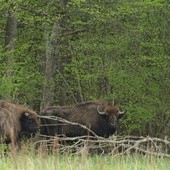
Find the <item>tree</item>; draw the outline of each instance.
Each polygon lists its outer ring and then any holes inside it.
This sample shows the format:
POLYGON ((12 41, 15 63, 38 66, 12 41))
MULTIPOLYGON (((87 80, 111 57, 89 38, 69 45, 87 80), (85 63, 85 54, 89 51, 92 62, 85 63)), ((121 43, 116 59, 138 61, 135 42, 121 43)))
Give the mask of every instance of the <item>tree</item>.
POLYGON ((101 1, 96 0, 92 1, 87 0, 51 1, 49 2, 41 0, 35 1, 30 0, 22 1, 21 0, 14 3, 15 7, 10 6, 10 2, 0 5, 1 10, 0 13, 0 28, 2 31, 0 42, 5 45, 6 22, 8 18, 6 14, 7 8, 10 7, 18 23, 17 28, 17 38, 15 42, 15 50, 10 51, 5 49, 2 45, 0 47, 1 52, 0 57, 1 62, 0 69, 0 97, 5 99, 8 93, 8 96, 27 104, 38 110, 48 105, 59 104, 63 105, 72 104, 86 100, 107 99, 117 98, 120 104, 128 109, 127 117, 122 123, 121 129, 123 133, 146 135, 163 136, 170 133, 169 110, 169 66, 169 41, 168 37, 169 27, 169 9, 168 2, 160 0, 154 1, 101 1), (15 56, 13 59, 12 76, 8 78, 4 76, 8 70, 6 56, 15 56))
MULTIPOLYGON (((57 58, 61 57, 60 56, 59 52, 63 26, 64 26, 65 8, 67 4, 67 1, 63 0, 62 0, 57 4, 61 11, 60 17, 56 18, 52 24, 52 28, 50 32, 48 23, 46 23, 45 35, 46 39, 46 60, 45 77, 43 89, 43 98, 41 106, 43 108, 50 105, 54 104, 55 96, 55 79, 57 67, 57 58)), ((47 5, 47 14, 50 7, 50 6, 47 5)), ((59 15, 57 12, 56 16, 59 15)))
POLYGON ((14 97, 13 94, 13 89, 12 84, 14 80, 13 79, 13 74, 15 63, 15 50, 17 35, 17 20, 15 16, 15 6, 13 3, 9 4, 8 4, 8 0, 7 3, 8 5, 7 10, 7 18, 5 30, 4 48, 4 51, 5 55, 4 60, 6 65, 4 74, 2 79, 2 83, 5 83, 6 88, 5 91, 5 98, 9 99, 14 97))

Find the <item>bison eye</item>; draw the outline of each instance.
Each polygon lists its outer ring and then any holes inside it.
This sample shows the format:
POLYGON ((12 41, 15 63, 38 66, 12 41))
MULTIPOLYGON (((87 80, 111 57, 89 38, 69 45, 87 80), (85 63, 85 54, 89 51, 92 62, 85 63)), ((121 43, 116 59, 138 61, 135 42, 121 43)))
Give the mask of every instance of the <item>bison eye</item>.
POLYGON ((107 115, 102 115, 103 118, 108 121, 109 120, 109 116, 107 115))

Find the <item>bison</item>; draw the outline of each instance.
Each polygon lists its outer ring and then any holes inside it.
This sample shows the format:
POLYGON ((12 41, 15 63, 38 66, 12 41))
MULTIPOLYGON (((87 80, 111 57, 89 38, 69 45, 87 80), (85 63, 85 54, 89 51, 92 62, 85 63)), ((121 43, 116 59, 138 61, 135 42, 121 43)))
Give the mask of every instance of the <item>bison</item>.
POLYGON ((111 135, 115 133, 116 129, 117 121, 122 117, 125 112, 126 111, 120 111, 112 102, 102 101, 87 101, 89 102, 85 102, 71 106, 50 106, 46 108, 42 111, 41 124, 40 133, 43 135, 53 136, 56 135, 64 135, 68 137, 74 137, 88 135, 92 136, 96 135, 102 137, 108 138, 111 135))
POLYGON ((37 113, 21 105, 15 104, 7 101, 1 100, 0 101, 0 143, 11 143, 16 144, 17 140, 23 137, 30 137, 36 133, 39 128, 38 115, 37 113))

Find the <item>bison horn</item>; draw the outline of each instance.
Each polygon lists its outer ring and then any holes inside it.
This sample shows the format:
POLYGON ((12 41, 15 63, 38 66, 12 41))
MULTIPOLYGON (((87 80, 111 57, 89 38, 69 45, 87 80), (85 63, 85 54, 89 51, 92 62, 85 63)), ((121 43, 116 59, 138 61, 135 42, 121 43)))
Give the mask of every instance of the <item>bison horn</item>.
POLYGON ((121 111, 117 112, 120 114, 118 115, 122 115, 127 112, 126 111, 126 110, 121 111))
POLYGON ((24 116, 28 116, 31 115, 27 112, 23 113, 26 115, 24 116))
POLYGON ((97 112, 101 115, 106 115, 108 113, 104 112, 99 111, 99 104, 97 107, 97 112))

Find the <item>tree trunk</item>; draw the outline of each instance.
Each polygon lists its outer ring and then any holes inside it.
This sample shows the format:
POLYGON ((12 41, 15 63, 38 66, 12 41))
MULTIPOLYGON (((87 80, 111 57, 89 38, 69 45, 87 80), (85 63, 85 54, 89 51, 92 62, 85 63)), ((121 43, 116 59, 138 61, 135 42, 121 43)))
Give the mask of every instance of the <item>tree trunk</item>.
MULTIPOLYGON (((62 17, 56 21, 54 23, 51 31, 47 31, 50 29, 49 28, 48 24, 46 24, 47 28, 45 29, 46 47, 46 62, 45 75, 45 79, 43 87, 43 98, 41 104, 41 110, 46 107, 54 104, 55 96, 55 77, 58 69, 57 66, 57 62, 60 56, 59 49, 60 51, 60 40, 62 33, 62 28, 66 27, 65 26, 64 22, 65 18, 65 8, 66 6, 68 1, 66 0, 62 0, 58 2, 60 7, 61 8, 63 12, 62 17)), ((47 9, 48 11, 48 7, 47 5, 47 9)))
POLYGON ((6 74, 9 78, 10 77, 12 76, 14 61, 14 55, 15 43, 17 35, 17 21, 15 16, 13 12, 12 11, 12 7, 13 6, 9 7, 8 11, 8 15, 6 27, 5 45, 5 51, 9 53, 9 55, 7 59, 7 66, 8 66, 6 74))
POLYGON ((14 11, 13 6, 14 5, 10 5, 7 12, 7 19, 5 31, 4 48, 4 53, 6 57, 4 62, 5 62, 6 67, 5 69, 5 73, 2 79, 2 84, 4 80, 7 85, 5 88, 6 92, 5 92, 3 97, 6 99, 12 99, 14 93, 13 88, 13 74, 15 62, 15 49, 17 34, 17 22, 14 11))
POLYGON ((43 99, 41 105, 41 109, 45 107, 53 104, 54 102, 54 96, 55 84, 54 79, 55 81, 56 67, 56 61, 59 54, 59 49, 58 44, 60 36, 60 31, 59 22, 55 22, 53 25, 51 32, 51 37, 48 32, 45 32, 46 42, 46 62, 45 75, 45 79, 43 87, 43 99))

